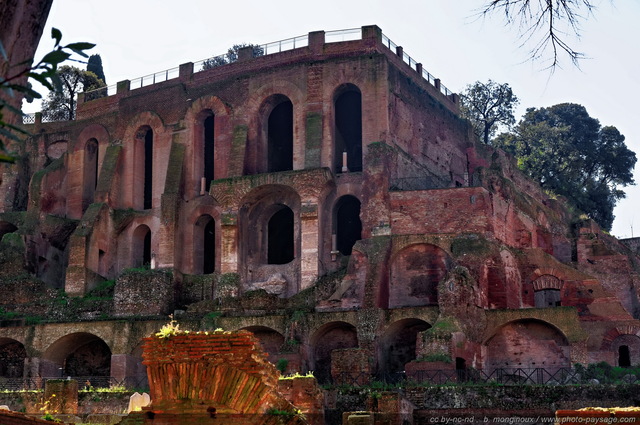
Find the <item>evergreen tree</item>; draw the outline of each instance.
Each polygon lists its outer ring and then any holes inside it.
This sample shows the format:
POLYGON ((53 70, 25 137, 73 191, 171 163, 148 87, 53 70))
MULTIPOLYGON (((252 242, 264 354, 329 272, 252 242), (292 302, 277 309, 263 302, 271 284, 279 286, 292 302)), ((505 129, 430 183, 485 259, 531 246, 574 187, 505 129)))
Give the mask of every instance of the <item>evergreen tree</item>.
POLYGON ((94 54, 89 57, 86 70, 94 73, 106 86, 106 79, 104 73, 101 56, 98 54, 94 54))

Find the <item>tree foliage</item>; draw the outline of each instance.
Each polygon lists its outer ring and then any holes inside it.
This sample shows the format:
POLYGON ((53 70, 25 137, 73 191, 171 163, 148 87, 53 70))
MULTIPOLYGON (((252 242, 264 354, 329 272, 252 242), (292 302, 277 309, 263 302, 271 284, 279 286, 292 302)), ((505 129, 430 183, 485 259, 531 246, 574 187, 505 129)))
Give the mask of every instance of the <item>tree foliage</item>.
POLYGON ((470 121, 478 138, 488 145, 491 139, 495 134, 500 125, 509 127, 515 124, 514 109, 519 102, 518 98, 514 95, 511 88, 507 83, 499 84, 491 80, 485 83, 479 81, 467 86, 465 90, 461 95, 461 114, 470 121))
MULTIPOLYGON (((95 44, 82 42, 61 45, 62 32, 53 27, 51 36, 55 41, 53 50, 45 55, 35 66, 31 60, 18 64, 9 69, 9 75, 0 75, 0 90, 8 96, 13 97, 17 91, 28 99, 40 99, 42 96, 32 88, 30 84, 24 85, 15 82, 25 76, 38 82, 50 90, 62 90, 62 83, 57 73, 59 64, 70 58, 73 53, 85 57, 89 56, 83 51, 93 48, 95 44)), ((23 115, 22 111, 12 106, 0 96, 0 162, 12 162, 14 159, 4 153, 4 141, 9 140, 19 141, 21 136, 29 135, 26 131, 20 127, 5 121, 3 117, 4 108, 19 116, 23 115)), ((5 51, 0 42, 0 54, 4 59, 8 59, 5 51)))
POLYGON ((65 65, 58 70, 57 75, 60 80, 62 85, 60 90, 51 91, 48 96, 43 102, 42 107, 43 118, 49 121, 73 120, 75 118, 76 104, 76 97, 79 92, 91 90, 105 86, 104 82, 96 76, 93 72, 82 70, 76 67, 65 65))
POLYGON ((580 37, 580 24, 587 16, 591 15, 595 8, 593 0, 486 0, 480 14, 486 15, 502 11, 508 25, 517 25, 523 46, 530 46, 530 58, 534 60, 545 59, 549 61, 548 67, 553 70, 560 64, 560 54, 566 54, 574 65, 578 65, 580 59, 585 57, 584 53, 578 51, 571 47, 568 37, 573 33, 576 37, 580 37))
POLYGON ((235 44, 228 49, 227 53, 205 60, 202 65, 202 70, 210 69, 219 66, 231 63, 237 61, 238 55, 238 51, 242 48, 248 47, 252 47, 253 52, 253 57, 258 57, 264 55, 264 50, 261 45, 254 44, 242 43, 240 44, 235 44))
POLYGON ((590 117, 585 108, 579 104, 565 103, 545 108, 530 108, 516 127, 514 132, 502 134, 493 141, 494 145, 511 153, 517 158, 519 167, 548 190, 565 197, 577 207, 597 222, 606 230, 610 230, 614 218, 613 210, 617 201, 626 195, 620 187, 634 184, 633 171, 636 161, 636 154, 627 148, 624 136, 613 126, 602 127, 597 119, 590 117))

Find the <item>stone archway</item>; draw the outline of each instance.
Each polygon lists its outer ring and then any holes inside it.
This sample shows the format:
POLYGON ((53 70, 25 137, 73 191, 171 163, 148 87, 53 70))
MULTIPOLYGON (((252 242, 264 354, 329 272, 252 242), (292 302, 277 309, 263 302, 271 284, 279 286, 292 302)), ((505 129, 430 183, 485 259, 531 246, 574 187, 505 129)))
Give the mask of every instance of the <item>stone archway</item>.
POLYGON ((82 332, 70 334, 60 338, 48 347, 42 358, 46 361, 44 366, 46 370, 41 370, 41 375, 54 377, 59 376, 63 377, 67 376, 76 377, 109 377, 111 370, 111 350, 107 344, 99 337, 90 333, 82 332))
POLYGON ((311 367, 315 376, 319 383, 326 383, 331 382, 332 376, 332 351, 339 349, 352 348, 358 347, 358 337, 356 327, 346 322, 332 322, 324 325, 317 330, 313 335, 311 339, 311 348, 312 356, 311 367))
POLYGON ((379 362, 379 372, 388 375, 394 375, 403 372, 406 364, 416 359, 416 342, 419 333, 431 328, 431 325, 423 320, 414 318, 409 318, 396 321, 389 326, 380 338, 378 346, 379 362))

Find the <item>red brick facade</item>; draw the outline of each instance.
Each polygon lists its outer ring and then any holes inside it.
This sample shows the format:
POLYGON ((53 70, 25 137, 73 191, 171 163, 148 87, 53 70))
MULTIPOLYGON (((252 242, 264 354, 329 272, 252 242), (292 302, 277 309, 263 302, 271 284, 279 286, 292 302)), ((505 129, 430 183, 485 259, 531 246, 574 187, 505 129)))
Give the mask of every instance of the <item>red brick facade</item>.
MULTIPOLYGON (((33 136, 26 145, 18 174, 5 167, 1 187, 0 224, 3 270, 22 270, 36 276, 40 297, 55 297, 55 288, 79 300, 106 279, 116 281, 113 303, 83 312, 83 322, 0 328, 0 350, 16 342, 26 348, 14 364, 24 365, 24 376, 54 375, 88 342, 98 352, 87 365, 121 378, 141 374, 140 341, 174 310, 184 311, 195 328, 251 329, 262 340, 271 360, 285 369, 313 370, 325 381, 354 369, 341 350, 358 350, 359 368, 384 377, 402 373, 409 362, 448 360, 452 368, 567 367, 574 363, 639 361, 640 348, 637 256, 589 222, 581 221, 522 174, 506 154, 475 143, 469 124, 459 117, 457 98, 423 78, 421 67, 407 64, 376 26, 363 27, 357 40, 330 43, 322 31, 308 34, 308 46, 252 58, 242 50, 239 61, 205 70, 193 63, 181 64, 174 79, 134 88, 131 81, 118 82, 117 93, 97 99, 80 96, 76 121, 27 125, 33 136), (139 321, 104 320, 136 317, 139 321), (128 270, 145 265, 149 270, 128 270)), ((24 301, 38 290, 7 277, 3 309, 27 311, 24 301)))

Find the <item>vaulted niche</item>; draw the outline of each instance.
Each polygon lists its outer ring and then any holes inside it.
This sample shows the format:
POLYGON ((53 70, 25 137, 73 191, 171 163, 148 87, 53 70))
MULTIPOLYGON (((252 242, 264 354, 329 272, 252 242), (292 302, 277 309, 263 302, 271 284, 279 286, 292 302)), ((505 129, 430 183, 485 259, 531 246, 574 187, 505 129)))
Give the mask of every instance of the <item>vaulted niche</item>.
POLYGON ((557 289, 542 289, 535 292, 534 299, 536 308, 545 308, 561 306, 561 291, 557 289))
POLYGON ((204 166, 203 175, 205 179, 205 190, 208 191, 212 180, 214 180, 214 115, 210 112, 204 119, 202 123, 203 141, 203 158, 204 166))
POLYGON ((339 321, 325 324, 318 329, 311 338, 310 343, 310 347, 312 356, 311 361, 311 365, 315 376, 319 383, 326 384, 332 381, 331 367, 332 359, 332 351, 339 349, 354 348, 359 347, 357 329, 351 324, 339 321))
POLYGON ((430 328, 430 324, 420 319, 412 318, 414 319, 403 319, 393 323, 388 328, 380 338, 379 353, 379 364, 380 372, 387 374, 392 379, 400 378, 406 364, 416 359, 416 347, 418 334, 430 328))
POLYGON ((291 296, 299 291, 301 256, 301 232, 300 213, 301 203, 299 194, 291 187, 283 185, 269 184, 254 189, 242 198, 238 215, 238 262, 242 281, 247 289, 253 289, 253 284, 273 280, 269 290, 281 296, 291 296), (276 286, 275 281, 280 282, 276 286))
POLYGON ((98 173, 98 141, 94 138, 87 140, 84 150, 83 173, 83 187, 82 208, 83 214, 92 202, 93 204, 95 191, 97 185, 98 173))
POLYGON ((347 195, 340 198, 337 202, 334 208, 334 231, 336 235, 336 248, 342 255, 351 255, 352 249, 356 242, 361 239, 362 224, 360 218, 360 213, 361 203, 355 196, 347 195))
POLYGON ((267 232, 268 236, 268 240, 267 251, 268 249, 267 260, 267 264, 286 264, 290 262, 295 258, 294 253, 294 215, 292 210, 286 206, 282 205, 280 209, 272 215, 268 222, 268 227, 267 232))
POLYGON ((267 143, 267 172, 273 172, 293 170, 293 104, 285 95, 274 95, 267 101, 266 105, 273 106, 268 116, 266 133, 267 143))
POLYGON ((27 354, 26 350, 23 344, 15 340, 8 338, 0 338, 0 378, 22 378, 23 376, 25 361, 27 354))
POLYGON ((349 172, 358 172, 362 171, 362 109, 361 92, 355 85, 347 84, 340 87, 336 92, 334 104, 334 138, 335 142, 334 149, 334 170, 338 173, 343 172, 344 160, 346 155, 346 165, 349 172))
POLYGON ((147 225, 140 225, 135 230, 133 234, 132 247, 132 262, 134 267, 147 266, 151 264, 152 251, 151 250, 151 231, 147 225))

